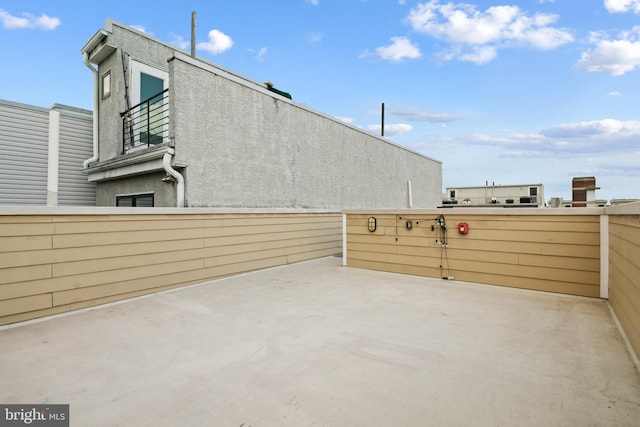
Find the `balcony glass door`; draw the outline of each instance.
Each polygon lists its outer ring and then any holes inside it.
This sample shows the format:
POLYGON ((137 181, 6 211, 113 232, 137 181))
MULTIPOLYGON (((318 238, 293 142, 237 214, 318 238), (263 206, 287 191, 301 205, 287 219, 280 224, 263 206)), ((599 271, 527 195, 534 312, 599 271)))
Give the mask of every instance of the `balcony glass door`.
POLYGON ((140 144, 147 145, 151 144, 154 145, 162 143, 163 126, 162 99, 161 93, 164 89, 164 80, 145 73, 140 73, 140 98, 143 103, 140 107, 140 113, 141 117, 139 135, 140 144))
POLYGON ((166 132, 168 124, 167 108, 162 104, 167 101, 161 94, 168 86, 168 73, 155 67, 136 61, 131 59, 131 82, 130 93, 132 105, 140 105, 131 114, 139 118, 131 131, 132 143, 131 148, 144 147, 163 143, 163 136, 166 132))

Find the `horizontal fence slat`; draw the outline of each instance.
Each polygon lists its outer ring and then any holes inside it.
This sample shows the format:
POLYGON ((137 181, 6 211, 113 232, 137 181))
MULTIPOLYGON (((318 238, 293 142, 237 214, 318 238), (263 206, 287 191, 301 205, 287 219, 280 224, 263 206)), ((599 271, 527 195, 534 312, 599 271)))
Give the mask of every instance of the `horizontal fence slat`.
POLYGON ((342 214, 302 212, 298 213, 252 213, 102 214, 8 215, 0 216, 0 267, 4 274, 0 276, 0 302, 6 308, 0 315, 0 324, 28 319, 187 285, 238 273, 336 254, 342 252, 342 214))

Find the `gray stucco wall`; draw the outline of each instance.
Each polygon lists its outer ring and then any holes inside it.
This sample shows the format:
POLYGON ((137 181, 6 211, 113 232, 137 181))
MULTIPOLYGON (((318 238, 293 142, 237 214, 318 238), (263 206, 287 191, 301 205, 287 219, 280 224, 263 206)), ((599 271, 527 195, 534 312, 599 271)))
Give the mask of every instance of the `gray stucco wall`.
POLYGON ((175 184, 162 182, 162 179, 167 175, 163 172, 156 172, 143 175, 129 177, 125 179, 121 179, 101 182, 97 184, 97 206, 116 206, 116 197, 120 195, 126 195, 150 193, 154 193, 154 206, 159 207, 176 207, 176 193, 175 184))
MULTIPOLYGON (((440 163, 267 91, 264 86, 208 62, 195 59, 152 37, 111 21, 107 21, 108 43, 118 48, 98 65, 99 76, 110 70, 112 82, 112 95, 100 101, 99 163, 106 164, 121 158, 122 128, 120 113, 126 110, 124 67, 129 58, 169 71, 169 138, 176 151, 174 163, 184 167, 186 205, 193 207, 281 207, 342 209, 347 208, 395 208, 408 206, 407 182, 411 180, 413 207, 430 208, 440 204, 442 183, 442 168, 440 163)), ((114 205, 116 194, 145 193, 150 185, 166 190, 161 181, 150 183, 151 176, 162 177, 164 173, 139 176, 127 176, 98 184, 97 204, 103 206, 114 205)), ((173 200, 165 206, 175 206, 175 195, 173 200)))
POLYGON ((99 137, 99 161, 103 162, 120 156, 122 149, 122 123, 121 114, 133 106, 130 92, 129 105, 125 97, 125 75, 129 75, 130 59, 138 61, 165 71, 169 70, 167 60, 173 53, 174 49, 154 39, 112 21, 108 21, 107 30, 110 32, 108 42, 118 47, 113 53, 98 65, 99 82, 106 73, 111 72, 111 95, 103 100, 102 93, 99 93, 100 100, 99 115, 100 128, 99 137))
POLYGON ((260 85, 245 80, 209 64, 178 53, 170 63, 170 133, 175 142, 177 162, 186 165, 191 179, 187 191, 188 206, 343 208, 383 208, 408 207, 407 181, 411 181, 413 207, 435 207, 440 203, 442 183, 441 163, 418 154, 327 116, 296 104, 270 92, 260 85))

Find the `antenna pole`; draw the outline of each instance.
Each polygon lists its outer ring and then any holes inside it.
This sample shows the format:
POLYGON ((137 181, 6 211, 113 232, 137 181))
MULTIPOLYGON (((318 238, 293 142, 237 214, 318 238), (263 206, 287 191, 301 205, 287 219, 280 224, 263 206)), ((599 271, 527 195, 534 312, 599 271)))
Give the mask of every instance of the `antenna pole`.
POLYGON ((196 56, 196 11, 192 11, 191 22, 191 57, 195 58, 196 56))
POLYGON ((381 105, 381 136, 385 137, 384 136, 385 120, 385 105, 383 102, 381 105))

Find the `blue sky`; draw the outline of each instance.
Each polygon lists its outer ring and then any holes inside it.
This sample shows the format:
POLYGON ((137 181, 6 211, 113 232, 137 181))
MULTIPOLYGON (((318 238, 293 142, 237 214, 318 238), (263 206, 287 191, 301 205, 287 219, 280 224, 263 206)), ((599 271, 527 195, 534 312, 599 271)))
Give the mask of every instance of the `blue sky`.
POLYGON ((294 101, 379 135, 381 103, 385 103, 385 136, 392 141, 443 162, 443 187, 495 184, 545 184, 545 196, 571 198, 571 179, 575 176, 596 176, 599 187, 597 198, 640 198, 640 0, 503 0, 456 2, 441 0, 305 0, 267 1, 263 0, 158 2, 149 0, 96 2, 28 0, 1 0, 0 5, 0 42, 3 57, 0 69, 0 99, 48 107, 56 103, 92 109, 92 74, 84 65, 80 49, 95 32, 104 27, 106 17, 137 28, 175 46, 189 50, 191 11, 197 11, 198 56, 259 82, 272 81, 277 88, 292 93, 294 101))

